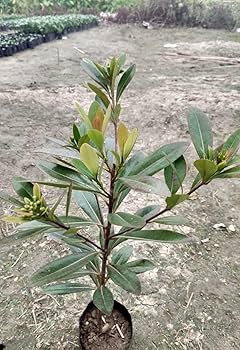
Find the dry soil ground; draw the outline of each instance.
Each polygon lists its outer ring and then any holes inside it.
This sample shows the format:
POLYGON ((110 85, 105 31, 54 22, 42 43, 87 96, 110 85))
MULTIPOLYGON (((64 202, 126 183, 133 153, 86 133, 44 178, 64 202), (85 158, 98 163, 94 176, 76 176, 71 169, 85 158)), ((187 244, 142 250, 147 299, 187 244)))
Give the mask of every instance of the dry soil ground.
MULTIPOLYGON (((114 54, 127 52, 129 62, 137 63, 137 75, 125 97, 123 119, 131 126, 139 126, 140 135, 137 148, 144 151, 149 151, 166 142, 189 139, 186 122, 186 114, 191 105, 197 106, 209 113, 212 123, 217 144, 240 125, 240 65, 233 65, 226 61, 206 59, 209 56, 240 57, 240 35, 217 31, 169 29, 146 30, 142 28, 123 26, 110 26, 70 35, 68 39, 45 44, 37 48, 0 61, 0 153, 1 167, 0 188, 11 190, 10 179, 17 174, 34 179, 40 174, 34 165, 39 156, 35 151, 44 146, 48 136, 69 136, 71 123, 78 117, 73 103, 78 100, 87 107, 92 97, 84 86, 86 78, 80 67, 81 54, 73 47, 86 51, 84 55, 102 61, 114 54), (176 52, 187 53, 204 59, 193 59, 182 55, 170 56, 176 52), (175 48, 165 48, 166 43, 177 44, 175 48)), ((134 339, 133 350, 175 349, 232 350, 240 349, 239 232, 240 219, 239 214, 240 202, 239 180, 217 182, 204 189, 179 211, 191 220, 192 226, 183 230, 188 234, 203 239, 203 244, 182 247, 144 244, 135 244, 137 256, 151 257, 157 265, 157 269, 142 278, 144 295, 137 297, 121 292, 119 299, 124 302, 131 312, 134 320, 134 339), (223 223, 228 228, 232 224, 235 232, 214 229, 215 223, 223 223)), ((22 350, 33 349, 52 350, 77 349, 78 317, 90 298, 86 295, 53 298, 42 295, 40 289, 30 289, 29 275, 53 257, 61 255, 64 249, 42 237, 9 246, 0 246, 0 343, 4 341, 7 350, 22 350)), ((134 210, 132 199, 136 199, 138 207, 143 206, 144 198, 134 194, 125 206, 134 210)), ((10 228, 2 225, 2 235, 10 234, 10 228)), ((153 203, 163 202, 157 198, 148 197, 153 203)), ((0 215, 8 210, 7 206, 2 206, 0 215)), ((195 154, 191 148, 188 153, 189 159, 195 154)))

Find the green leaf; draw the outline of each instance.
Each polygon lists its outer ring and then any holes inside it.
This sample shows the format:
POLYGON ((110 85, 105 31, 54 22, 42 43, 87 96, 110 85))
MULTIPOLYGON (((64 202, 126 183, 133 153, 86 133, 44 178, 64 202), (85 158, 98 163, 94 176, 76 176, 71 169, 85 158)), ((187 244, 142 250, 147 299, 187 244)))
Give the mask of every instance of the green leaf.
POLYGON ((155 221, 152 222, 166 225, 188 225, 189 223, 188 219, 185 218, 181 216, 176 215, 174 216, 167 216, 153 220, 155 221))
POLYGON ((189 195, 185 194, 180 195, 176 194, 172 195, 171 197, 167 197, 166 200, 168 210, 169 209, 171 209, 177 205, 183 202, 184 201, 189 199, 189 195))
POLYGON ((120 69, 123 67, 126 61, 126 54, 124 54, 120 56, 117 60, 118 65, 120 69))
POLYGON ((188 143, 184 142, 178 142, 176 143, 168 144, 161 147, 157 150, 143 159, 141 162, 140 160, 128 175, 148 175, 150 176, 155 174, 168 166, 180 157, 181 157, 188 147, 188 143))
POLYGON ((141 285, 139 280, 136 274, 130 270, 123 267, 122 266, 108 265, 108 270, 109 276, 114 283, 119 286, 123 289, 132 293, 136 294, 140 294, 141 292, 141 285))
MULTIPOLYGON (((143 160, 144 158, 143 154, 139 152, 137 152, 125 163, 119 174, 119 177, 127 177, 139 162, 143 160)), ((130 189, 129 188, 125 186, 126 189, 122 192, 118 198, 114 207, 115 210, 121 203, 128 194, 130 191, 130 189)), ((117 179, 114 190, 115 194, 119 194, 120 190, 120 189, 123 185, 123 183, 117 179)))
POLYGON ((235 166, 237 167, 233 167, 224 171, 219 174, 215 175, 214 178, 240 178, 240 166, 235 166))
POLYGON ((126 238, 135 240, 152 241, 158 242, 161 243, 174 243, 177 241, 189 241, 189 239, 184 235, 180 233, 173 231, 166 230, 162 230, 158 229, 160 230, 147 230, 135 231, 126 233, 123 237, 126 238))
POLYGON ((196 167, 199 172, 204 183, 205 183, 210 180, 211 177, 217 172, 218 168, 216 164, 214 162, 207 159, 200 159, 194 162, 194 166, 196 167))
POLYGON ((129 134, 125 144, 124 143, 123 156, 124 162, 127 159, 133 148, 136 142, 137 136, 138 136, 138 132, 137 128, 134 128, 129 134))
POLYGON ((33 221, 24 223, 16 227, 16 234, 14 234, 10 236, 5 237, 2 241, 1 239, 1 243, 12 241, 29 238, 35 235, 45 233, 53 228, 49 225, 44 223, 39 222, 35 220, 33 221))
POLYGON ((81 136, 81 134, 80 134, 78 126, 74 123, 73 126, 73 135, 76 142, 78 145, 78 142, 81 136))
POLYGON ((161 211, 161 206, 157 205, 149 205, 149 206, 139 209, 135 214, 140 216, 142 217, 146 220, 150 219, 152 217, 161 211))
POLYGON ((80 159, 74 159, 73 158, 72 163, 78 172, 82 175, 86 176, 90 179, 94 178, 93 177, 93 176, 89 170, 85 165, 80 159))
POLYGON ((63 283, 61 284, 57 284, 49 286, 47 286, 43 288, 43 292, 46 294, 57 295, 64 295, 69 294, 82 292, 87 291, 91 291, 93 288, 87 285, 82 284, 78 283, 63 283))
MULTIPOLYGON (((72 247, 76 247, 81 249, 82 248, 82 244, 86 241, 85 240, 81 238, 76 235, 69 237, 67 236, 72 234, 68 231, 66 233, 61 235, 61 240, 68 245, 72 247)), ((91 249, 93 251, 96 249, 92 248, 91 249)), ((90 250, 90 245, 88 250, 88 251, 90 250)), ((74 230, 73 233, 74 235, 74 230)))
POLYGON ((104 92, 99 88, 95 85, 94 84, 88 83, 89 88, 99 97, 106 108, 108 108, 110 102, 109 101, 109 100, 104 92))
POLYGON ((108 288, 104 286, 99 286, 94 293, 93 298, 93 302, 96 307, 102 312, 109 315, 111 314, 113 309, 114 303, 114 301, 112 293, 108 288))
POLYGON ((93 141, 93 142, 101 152, 103 150, 104 140, 103 133, 100 131, 96 129, 91 129, 88 131, 88 135, 91 141, 93 141))
POLYGON ((68 217, 71 203, 72 193, 72 183, 70 183, 69 188, 67 194, 66 210, 66 217, 68 217))
POLYGON ((2 201, 10 203, 18 207, 23 207, 24 205, 24 203, 7 194, 6 192, 2 191, 0 191, 0 200, 2 200, 2 201))
POLYGON ((116 212, 118 213, 109 214, 108 216, 108 220, 111 224, 119 226, 127 227, 132 228, 140 228, 144 226, 146 222, 142 217, 135 215, 127 213, 121 212, 116 212))
POLYGON ((235 156, 228 161, 227 163, 227 167, 233 165, 240 165, 240 156, 236 155, 238 156, 235 156))
POLYGON ((107 91, 108 91, 106 80, 102 73, 92 61, 88 59, 82 59, 82 61, 81 65, 85 72, 96 82, 107 91))
POLYGON ((191 188, 192 189, 196 187, 202 183, 202 179, 200 173, 198 173, 194 180, 192 185, 191 188))
POLYGON ((133 252, 133 247, 129 245, 127 245, 118 250, 119 251, 114 250, 112 254, 112 259, 111 261, 113 265, 122 265, 126 263, 129 259, 131 256, 133 252))
POLYGON ((109 105, 106 111, 102 126, 102 130, 103 134, 104 134, 106 130, 111 117, 112 109, 111 110, 111 105, 109 105))
POLYGON ((230 159, 235 155, 239 148, 240 144, 240 129, 237 129, 227 140, 222 147, 222 149, 221 150, 225 151, 223 152, 231 151, 231 155, 230 159))
POLYGON ((97 101, 93 101, 90 106, 88 114, 88 115, 89 120, 90 118, 91 124, 93 124, 93 121, 95 117, 99 110, 100 113, 102 113, 101 107, 97 101))
POLYGON ((136 175, 134 176, 122 177, 118 179, 128 187, 136 191, 140 192, 149 193, 159 194, 163 194, 165 195, 168 191, 165 185, 161 180, 154 178, 150 176, 142 176, 136 175))
POLYGON ((101 220, 101 216, 96 197, 95 195, 89 192, 74 191, 74 196, 75 200, 80 208, 81 208, 88 217, 89 218, 94 222, 100 222, 101 220))
POLYGON ((182 187, 182 184, 186 176, 186 168, 187 168, 185 160, 183 156, 181 156, 181 157, 164 169, 164 171, 165 181, 171 193, 171 194, 175 194, 178 190, 178 189, 182 187))
POLYGON ((79 175, 79 173, 72 169, 58 164, 46 161, 41 161, 38 165, 39 169, 41 170, 50 176, 58 180, 60 180, 68 183, 68 184, 72 182, 72 183, 76 185, 83 191, 90 191, 99 192, 99 191, 98 187, 97 187, 86 178, 79 175))
POLYGON ((46 148, 42 148, 38 150, 37 149, 38 153, 40 153, 49 154, 57 157, 74 158, 78 157, 79 156, 79 152, 75 149, 71 149, 67 148, 67 149, 63 147, 48 147, 46 148))
POLYGON ((42 285, 46 284, 60 280, 68 275, 78 271, 78 270, 84 266, 89 262, 94 259, 94 257, 99 253, 95 252, 89 252, 91 253, 75 254, 69 255, 62 258, 57 259, 47 264, 37 271, 32 277, 32 282, 36 285, 42 285))
POLYGON ((92 125, 90 119, 89 119, 87 114, 86 113, 79 103, 77 101, 76 106, 76 107, 79 113, 81 118, 85 125, 88 129, 92 128, 92 125))
POLYGON ((71 227, 72 228, 78 228, 82 226, 97 225, 99 225, 99 222, 97 221, 94 222, 94 221, 89 220, 89 218, 85 218, 78 216, 67 216, 69 217, 64 216, 60 216, 59 219, 64 223, 68 223, 71 227))
POLYGON ((146 272, 151 270, 155 268, 155 266, 150 260, 144 259, 139 259, 137 260, 131 261, 124 265, 127 268, 133 272, 134 272, 137 274, 146 272))
POLYGON ((21 177, 14 177, 12 181, 12 185, 16 193, 22 198, 27 198, 32 199, 33 193, 33 184, 30 182, 21 177))
POLYGON ((133 78, 135 74, 136 70, 136 66, 137 65, 133 64, 125 71, 120 80, 118 84, 117 91, 117 101, 119 100, 122 94, 129 84, 133 78))
POLYGON ((209 146, 212 147, 213 145, 213 137, 211 128, 209 120, 205 113, 204 113, 200 110, 196 108, 193 108, 189 113, 188 118, 188 122, 189 130, 193 143, 198 154, 200 158, 208 158, 208 152, 209 146))
POLYGON ((62 278, 61 277, 61 281, 64 281, 75 280, 79 278, 86 277, 84 276, 89 276, 93 272, 84 268, 82 268, 77 271, 62 278))
POLYGON ((93 147, 86 143, 85 143, 81 146, 80 151, 80 156, 81 160, 86 166, 89 170, 94 176, 97 176, 98 171, 99 167, 99 161, 98 156, 96 151, 93 147))

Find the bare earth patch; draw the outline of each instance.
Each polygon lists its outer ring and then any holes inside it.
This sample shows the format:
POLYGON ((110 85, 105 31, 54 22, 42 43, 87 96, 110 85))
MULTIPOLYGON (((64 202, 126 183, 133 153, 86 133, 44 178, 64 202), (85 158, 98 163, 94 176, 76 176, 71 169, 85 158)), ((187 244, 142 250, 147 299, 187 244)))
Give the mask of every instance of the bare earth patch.
MULTIPOLYGON (((146 146, 152 150, 166 142, 190 139, 187 133, 186 114, 189 106, 194 105, 209 113, 217 142, 240 126, 239 64, 223 64, 218 60, 199 59, 208 56, 239 57, 240 49, 239 37, 230 33, 218 31, 171 29, 147 30, 133 26, 109 26, 70 35, 68 39, 49 43, 9 58, 1 58, 0 71, 0 148, 1 170, 0 187, 9 190, 11 176, 20 175, 34 179, 40 175, 34 164, 39 157, 35 152, 45 146, 47 136, 68 136, 71 123, 78 117, 73 102, 78 100, 88 107, 91 97, 84 85, 86 78, 80 68, 80 54, 74 47, 84 50, 87 56, 103 61, 115 53, 126 52, 130 62, 137 62, 137 75, 126 95, 123 118, 131 126, 139 126, 140 135, 137 148, 144 151, 146 146), (178 55, 180 51, 200 58, 194 60, 186 56, 178 55), (175 48, 163 47, 167 43, 176 44, 175 48)), ((216 182, 203 190, 179 211, 191 220, 191 227, 183 229, 185 233, 196 237, 205 243, 185 246, 169 246, 134 243, 136 256, 150 258, 156 263, 157 268, 142 278, 143 295, 138 297, 122 292, 118 300, 124 303, 132 314, 134 323, 134 339, 133 350, 175 349, 232 350, 240 349, 239 342, 240 337, 239 250, 240 199, 239 181, 216 182), (212 226, 221 222, 227 227, 218 231, 212 226)), ((0 245, 0 341, 6 345, 6 350, 24 350, 31 349, 52 350, 77 349, 78 318, 90 299, 88 294, 55 298, 43 295, 40 289, 30 289, 29 275, 55 256, 61 256, 66 250, 47 238, 37 237, 11 246, 0 245)), ((134 198, 137 202, 137 207, 143 207, 145 199, 134 193, 124 204, 135 212, 134 198)), ((11 228, 2 225, 0 235, 10 234, 11 228)), ((164 203, 161 199, 149 195, 151 203, 164 203)), ((1 206, 0 215, 9 209, 1 206)), ((190 157, 195 153, 191 147, 188 152, 190 157)))

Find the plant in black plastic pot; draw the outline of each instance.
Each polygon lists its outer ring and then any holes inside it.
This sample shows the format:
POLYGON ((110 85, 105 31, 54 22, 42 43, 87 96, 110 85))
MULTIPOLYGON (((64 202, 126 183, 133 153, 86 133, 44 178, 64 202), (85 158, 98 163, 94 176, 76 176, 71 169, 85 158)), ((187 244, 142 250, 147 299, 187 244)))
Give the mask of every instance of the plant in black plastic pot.
POLYGON ((124 70, 126 56, 114 57, 105 65, 101 65, 84 58, 81 65, 93 81, 87 85, 96 94, 88 113, 77 103, 82 123, 73 124, 73 132, 69 142, 53 139, 55 147, 50 148, 55 160, 39 162, 38 167, 53 180, 31 182, 22 178, 13 178, 13 187, 18 196, 13 197, 4 192, 0 192, 0 198, 13 204, 13 214, 3 219, 18 224, 15 234, 6 239, 7 242, 17 239, 25 239, 37 234, 54 236, 59 242, 68 246, 69 254, 51 262, 40 268, 32 277, 32 284, 43 287, 44 293, 59 295, 89 291, 93 301, 87 307, 80 319, 80 344, 82 349, 128 349, 131 343, 132 331, 131 318, 125 307, 114 300, 119 298, 113 284, 130 293, 141 294, 141 286, 139 275, 148 271, 156 266, 152 262, 142 257, 136 260, 132 259, 133 248, 128 241, 143 241, 159 244, 183 243, 191 241, 190 238, 171 228, 165 229, 166 225, 184 225, 188 221, 182 216, 170 215, 171 211, 181 203, 190 199, 192 193, 216 179, 240 177, 240 158, 237 154, 240 142, 240 128, 217 148, 213 148, 213 137, 209 121, 206 115, 197 109, 192 109, 188 117, 189 131, 198 156, 194 163, 196 170, 196 176, 189 190, 185 190, 183 183, 187 170, 184 154, 190 144, 183 142, 177 142, 164 145, 148 155, 132 152, 138 136, 137 127, 130 130, 121 120, 121 97, 135 75, 135 64, 124 70), (156 194, 156 205, 148 205, 130 213, 124 205, 124 199, 132 192, 156 194), (54 205, 50 205, 42 190, 43 185, 62 192, 54 205), (168 193, 163 207, 158 204, 158 196, 164 196, 167 187, 168 193), (65 201, 65 213, 59 212, 59 204, 65 201), (72 205, 73 200, 81 210, 81 217, 72 205), (164 181, 155 176, 162 171, 164 181), (89 275, 89 283, 85 282, 89 275), (86 232, 85 227, 91 229, 86 232))

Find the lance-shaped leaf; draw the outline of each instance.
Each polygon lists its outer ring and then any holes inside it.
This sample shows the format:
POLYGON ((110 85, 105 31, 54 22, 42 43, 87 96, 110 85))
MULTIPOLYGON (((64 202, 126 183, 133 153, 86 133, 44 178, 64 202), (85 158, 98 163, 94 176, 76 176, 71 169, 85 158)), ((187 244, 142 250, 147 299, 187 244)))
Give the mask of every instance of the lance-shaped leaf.
POLYGON ((150 176, 140 176, 137 175, 133 176, 129 176, 124 178, 120 178, 118 179, 128 187, 136 191, 141 192, 148 193, 152 193, 164 195, 168 194, 169 192, 164 182, 159 179, 154 178, 150 176))
POLYGON ((177 205, 189 199, 189 195, 185 194, 180 195, 176 194, 172 195, 171 197, 167 197, 166 200, 168 210, 169 209, 171 209, 177 205))
POLYGON ((27 222, 20 225, 16 228, 16 233, 10 236, 8 236, 1 240, 1 243, 5 243, 16 240, 25 239, 34 236, 38 234, 39 235, 47 232, 53 230, 52 226, 44 223, 39 222, 34 220, 34 221, 27 222))
POLYGON ((135 215, 127 213, 121 212, 116 212, 118 213, 109 214, 108 216, 108 220, 111 224, 119 226, 127 227, 132 228, 140 228, 144 226, 146 222, 142 217, 135 215))
MULTIPOLYGON (((67 231, 66 233, 61 235, 61 240, 67 244, 71 247, 74 247, 82 249, 83 245, 84 242, 85 244, 85 240, 84 239, 79 237, 75 235, 72 237, 68 237, 68 235, 71 235, 70 232, 67 231)), ((94 248, 90 246, 90 243, 87 248, 84 246, 86 252, 86 249, 88 249, 89 252, 91 250, 94 251, 96 250, 94 248)))
POLYGON ((88 135, 90 139, 97 147, 100 151, 102 151, 104 143, 104 139, 103 134, 102 132, 96 129, 91 129, 88 131, 88 135))
POLYGON ((107 91, 108 91, 107 82, 106 84, 106 79, 102 73, 104 73, 99 69, 99 65, 95 65, 91 60, 87 59, 83 59, 81 65, 85 72, 96 82, 103 88, 107 91))
POLYGON ((102 131, 102 129, 104 118, 104 114, 102 109, 99 105, 98 108, 94 117, 92 121, 93 128, 98 130, 101 131, 102 131))
POLYGON ((146 259, 139 259, 137 260, 131 261, 125 264, 124 266, 137 274, 146 272, 151 270, 155 268, 155 266, 150 260, 146 259))
POLYGON ((202 183, 202 178, 200 174, 201 173, 198 173, 194 180, 192 185, 191 188, 192 189, 193 189, 202 183))
POLYGON ((79 152, 75 149, 67 149, 63 147, 55 147, 51 146, 51 147, 42 148, 36 151, 39 153, 49 154, 55 156, 69 158, 75 158, 79 156, 79 152))
POLYGON ((96 307, 102 312, 109 315, 111 314, 113 309, 114 303, 114 301, 112 293, 108 288, 104 286, 99 286, 94 293, 93 298, 93 302, 96 307))
MULTIPOLYGON (((138 210, 137 211, 135 214, 135 215, 143 217, 144 220, 147 221, 161 211, 161 207, 157 205, 152 205, 145 207, 138 210)), ((110 248, 115 247, 126 240, 126 239, 122 238, 122 237, 117 240, 111 240, 110 243, 110 248)), ((118 232, 120 233, 124 233, 126 230, 126 228, 124 227, 118 232)))
POLYGON ((171 193, 171 194, 175 194, 178 190, 180 188, 181 188, 186 175, 186 168, 187 168, 185 160, 183 156, 181 156, 181 157, 164 169, 164 174, 166 183, 171 193))
POLYGON ((96 252, 92 252, 84 254, 74 254, 66 256, 62 258, 57 259, 47 264, 37 271, 32 277, 32 282, 36 285, 42 285, 46 284, 60 280, 68 275, 73 273, 77 271, 88 263, 96 257, 98 253, 96 252))
POLYGON ((63 283, 61 284, 56 284, 44 287, 43 286, 43 291, 45 294, 58 295, 64 295, 68 294, 90 291, 94 289, 90 286, 78 283, 63 283))
POLYGON ((207 159, 200 159, 194 162, 194 166, 196 167, 199 172, 204 183, 205 183, 210 180, 211 177, 217 172, 218 168, 218 167, 214 162, 207 159))
POLYGON ((129 259, 131 256, 133 252, 133 247, 129 245, 128 245, 119 249, 118 251, 114 250, 112 254, 112 261, 111 259, 112 264, 117 265, 122 265, 126 263, 129 259))
POLYGON ((98 111, 99 111, 100 114, 103 114, 103 112, 101 108, 101 107, 97 101, 93 101, 90 106, 89 108, 88 117, 90 120, 92 124, 93 122, 93 121, 98 111))
POLYGON ((122 123, 120 123, 118 127, 117 134, 118 144, 121 156, 122 155, 123 155, 124 150, 124 146, 128 138, 128 134, 129 135, 127 127, 122 123))
POLYGON ((230 135, 226 142, 223 145, 221 149, 222 152, 223 150, 226 154, 229 150, 231 155, 230 158, 230 159, 235 155, 239 148, 240 144, 240 129, 238 129, 231 135, 230 135))
POLYGON ((2 201, 10 203, 16 206, 20 207, 24 206, 24 203, 13 197, 9 195, 5 192, 4 191, 0 191, 0 200, 2 200, 2 201))
MULTIPOLYGON (((78 216, 59 216, 60 221, 64 223, 68 223, 71 227, 72 228, 78 228, 84 226, 95 225, 99 225, 97 218, 96 221, 89 220, 89 218, 85 218, 78 216)), ((77 191, 76 193, 78 193, 77 191)), ((86 191, 85 193, 87 193, 86 191)))
POLYGON ((161 243, 174 243, 178 241, 189 241, 189 238, 182 234, 174 231, 166 230, 160 230, 155 229, 157 230, 144 230, 129 232, 127 233, 122 237, 135 240, 152 241, 158 242, 161 243))
POLYGON ((111 110, 111 105, 109 105, 106 111, 102 126, 102 133, 104 134, 105 132, 111 117, 112 109, 111 110))
POLYGON ((82 161, 93 175, 96 176, 97 176, 99 166, 99 162, 97 153, 95 149, 88 144, 85 143, 81 146, 80 151, 80 157, 82 161))
POLYGON ((123 154, 123 158, 125 161, 131 152, 135 144, 138 134, 138 130, 135 128, 130 132, 126 141, 124 145, 123 154))
POLYGON ((117 101, 119 100, 122 94, 129 84, 133 78, 136 71, 136 65, 134 64, 128 68, 122 76, 118 84, 117 91, 117 101))
POLYGON ((101 218, 101 215, 97 200, 95 195, 89 192, 74 191, 74 196, 75 200, 80 208, 81 208, 88 217, 89 218, 94 222, 100 222, 101 218))
POLYGON ((157 205, 149 205, 149 206, 139 209, 135 214, 140 216, 144 218, 146 220, 148 220, 154 216, 161 211, 161 206, 157 205))
MULTIPOLYGON (((77 271, 62 278, 61 277, 61 281, 64 281, 75 280, 79 278, 86 277, 84 276, 88 276, 93 273, 91 272, 93 271, 88 270, 84 268, 82 268, 77 271)), ((79 253, 78 251, 77 253, 79 253)))
POLYGON ((219 174, 215 175, 214 178, 240 178, 240 166, 235 166, 237 167, 233 167, 224 171, 219 174))
POLYGON ((81 136, 81 134, 78 126, 74 123, 73 126, 73 135, 74 139, 78 145, 78 142, 81 136))
POLYGON ((130 270, 125 268, 125 267, 113 265, 108 265, 108 272, 109 276, 114 283, 119 286, 123 289, 132 293, 136 294, 140 294, 141 292, 141 285, 139 279, 135 273, 130 270))
POLYGON ((182 216, 176 215, 174 216, 167 216, 160 218, 156 219, 152 222, 166 225, 188 225, 189 223, 188 219, 187 219, 182 216))
POLYGON ((88 83, 89 88, 99 97, 106 108, 109 106, 109 102, 110 103, 108 98, 104 92, 99 88, 95 85, 91 83, 88 83))
POLYGON ((126 54, 121 55, 117 60, 117 64, 118 62, 119 69, 123 67, 126 61, 126 54))
POLYGON ((97 187, 87 179, 80 175, 79 173, 72 169, 58 164, 46 161, 41 161, 38 165, 39 168, 44 172, 50 176, 56 179, 67 182, 68 183, 72 183, 76 185, 83 190, 88 191, 98 191, 98 187, 97 187))
POLYGON ((70 183, 67 194, 66 210, 66 217, 68 217, 71 203, 72 193, 72 183, 70 183))
POLYGON ((92 174, 82 161, 79 159, 74 159, 73 158, 72 163, 78 172, 82 175, 84 175, 91 179, 93 178, 93 175, 92 174))
POLYGON ((21 177, 14 177, 12 181, 12 185, 16 193, 22 198, 27 198, 32 199, 33 193, 33 184, 25 179, 21 177))
POLYGON ((200 158, 208 158, 208 154, 209 146, 212 147, 213 145, 213 138, 211 126, 208 118, 207 115, 200 110, 196 108, 194 108, 189 112, 188 119, 188 124, 189 130, 193 143, 198 154, 200 158))
POLYGON ((140 160, 128 175, 148 175, 150 176, 155 174, 161 170, 169 166, 169 163, 173 162, 183 155, 186 150, 189 144, 185 142, 178 142, 176 143, 168 144, 161 147, 157 150, 143 159, 141 162, 140 160))
POLYGON ((84 110, 78 102, 77 101, 76 106, 78 111, 83 122, 85 123, 86 127, 90 129, 92 126, 90 119, 89 120, 88 116, 84 110))

